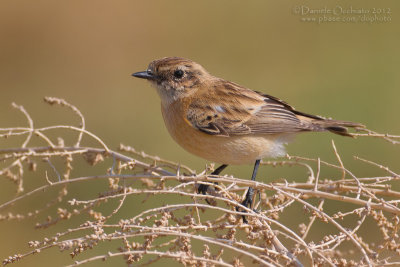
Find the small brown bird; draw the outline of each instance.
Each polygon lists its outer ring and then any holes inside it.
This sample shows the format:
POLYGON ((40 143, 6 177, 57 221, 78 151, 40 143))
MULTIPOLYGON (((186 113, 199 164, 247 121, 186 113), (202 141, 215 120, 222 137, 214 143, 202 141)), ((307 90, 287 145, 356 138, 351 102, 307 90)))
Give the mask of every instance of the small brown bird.
MULTIPOLYGON (((327 119, 317 116, 304 113, 296 110, 285 102, 275 97, 255 91, 226 80, 214 76, 209 73, 200 65, 190 60, 177 57, 168 57, 151 62, 146 71, 133 73, 132 76, 149 80, 155 87, 161 99, 161 110, 167 129, 175 141, 188 151, 207 160, 223 164, 211 174, 217 175, 230 164, 245 164, 255 162, 251 180, 255 180, 260 161, 264 157, 278 157, 286 155, 284 145, 290 141, 294 135, 303 132, 321 132, 328 131, 345 136, 351 136, 346 127, 364 127, 357 123, 327 119)), ((253 196, 253 189, 249 187, 242 205, 250 207, 253 196)), ((209 186, 201 185, 198 190, 204 194, 209 186)))

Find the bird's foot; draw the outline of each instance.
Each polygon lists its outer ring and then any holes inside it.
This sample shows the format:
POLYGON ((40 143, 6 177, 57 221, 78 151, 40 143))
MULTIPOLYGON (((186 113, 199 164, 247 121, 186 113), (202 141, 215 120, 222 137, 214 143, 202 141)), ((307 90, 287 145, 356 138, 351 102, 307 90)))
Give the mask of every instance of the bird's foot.
MULTIPOLYGON (((208 194, 207 193, 207 189, 208 191, 209 185, 207 184, 200 184, 197 190, 199 194, 200 193, 204 195, 208 194)), ((210 200, 206 198, 205 200, 209 205, 213 205, 213 204, 210 200)), ((218 184, 216 181, 214 184, 218 184)), ((218 191, 217 187, 215 190, 218 191)))
MULTIPOLYGON (((204 195, 206 195, 207 191, 209 187, 209 185, 207 184, 200 184, 197 190, 198 192, 204 195)), ((220 174, 228 165, 224 164, 220 166, 215 170, 211 173, 211 176, 215 175, 216 176, 220 174)), ((211 205, 211 202, 207 199, 205 199, 207 203, 211 205)), ((216 185, 218 185, 218 183, 216 182, 213 183, 216 185)), ((216 191, 218 191, 218 188, 216 188, 216 191)))
POLYGON ((204 195, 206 195, 209 185, 207 184, 200 184, 197 190, 199 194, 200 193, 204 195))
MULTIPOLYGON (((254 189, 250 187, 249 187, 248 191, 247 191, 245 199, 241 202, 241 205, 247 208, 251 209, 255 212, 258 213, 258 211, 254 209, 252 209, 252 205, 254 193, 254 189)), ((247 224, 248 222, 245 215, 242 215, 243 222, 247 224)), ((240 211, 240 207, 238 205, 236 208, 236 211, 240 211)), ((245 210, 244 212, 246 212, 245 210)))

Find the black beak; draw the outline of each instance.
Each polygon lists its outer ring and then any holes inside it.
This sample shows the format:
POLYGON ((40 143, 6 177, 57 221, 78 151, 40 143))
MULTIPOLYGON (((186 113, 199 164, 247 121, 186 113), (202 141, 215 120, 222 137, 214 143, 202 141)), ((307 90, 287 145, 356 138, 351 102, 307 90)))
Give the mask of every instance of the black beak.
POLYGON ((132 74, 132 76, 139 78, 151 80, 154 80, 156 78, 152 73, 145 71, 141 71, 143 72, 137 72, 132 74))

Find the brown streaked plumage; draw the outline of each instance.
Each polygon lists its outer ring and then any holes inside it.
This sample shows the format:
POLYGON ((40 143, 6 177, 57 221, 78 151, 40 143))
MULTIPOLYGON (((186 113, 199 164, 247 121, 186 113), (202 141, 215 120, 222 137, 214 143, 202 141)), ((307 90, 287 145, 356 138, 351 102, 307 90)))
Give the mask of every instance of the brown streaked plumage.
MULTIPOLYGON (((265 157, 276 157, 285 155, 284 145, 296 134, 302 132, 317 132, 328 131, 345 136, 351 136, 346 127, 364 127, 357 123, 327 119, 298 111, 283 101, 275 97, 254 91, 229 81, 211 75, 200 65, 190 60, 176 57, 170 57, 152 61, 146 71, 132 74, 136 77, 147 79, 155 86, 161 98, 162 112, 166 126, 174 140, 189 152, 211 161, 227 164, 242 164, 256 161, 255 170, 252 178, 254 180, 259 160, 265 157)), ((244 205, 248 205, 247 201, 244 205)))

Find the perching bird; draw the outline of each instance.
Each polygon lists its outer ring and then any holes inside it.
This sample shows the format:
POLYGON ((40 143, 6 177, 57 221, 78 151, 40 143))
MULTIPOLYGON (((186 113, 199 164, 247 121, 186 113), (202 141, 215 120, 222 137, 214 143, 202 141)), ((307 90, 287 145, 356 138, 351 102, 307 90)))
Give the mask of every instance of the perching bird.
MULTIPOLYGON (((200 65, 190 60, 177 57, 168 57, 151 62, 146 71, 133 73, 132 76, 149 80, 155 87, 161 99, 161 110, 167 129, 176 142, 188 151, 207 160, 223 164, 211 174, 217 175, 230 164, 246 164, 255 162, 253 173, 251 179, 255 180, 260 160, 267 157, 280 157, 285 155, 285 144, 291 140, 294 135, 303 132, 322 132, 326 131, 345 136, 351 136, 346 127, 365 127, 360 124, 351 122, 328 119, 298 111, 283 101, 275 97, 255 91, 226 80, 214 76, 209 73, 200 65)), ((247 207, 251 205, 254 190, 250 187, 242 204, 247 207)), ((209 186, 201 185, 198 190, 204 194, 209 186)))

